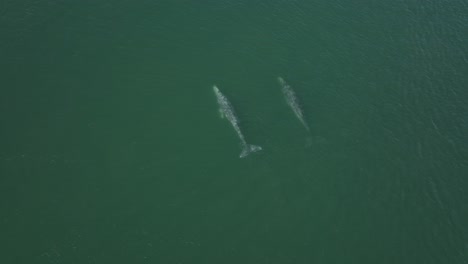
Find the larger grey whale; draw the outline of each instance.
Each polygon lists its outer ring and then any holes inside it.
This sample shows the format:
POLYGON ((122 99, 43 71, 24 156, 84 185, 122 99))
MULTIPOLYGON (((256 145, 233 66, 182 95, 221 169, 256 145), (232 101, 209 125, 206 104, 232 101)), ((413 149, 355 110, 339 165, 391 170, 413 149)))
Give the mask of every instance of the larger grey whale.
POLYGON ((246 157, 248 155, 253 152, 256 152, 262 150, 260 146, 248 144, 245 139, 245 138, 240 129, 238 120, 231 104, 228 100, 225 95, 224 96, 215 84, 213 90, 217 98, 217 101, 219 106, 219 110, 222 117, 226 117, 233 127, 241 141, 242 151, 240 154, 240 158, 246 157))

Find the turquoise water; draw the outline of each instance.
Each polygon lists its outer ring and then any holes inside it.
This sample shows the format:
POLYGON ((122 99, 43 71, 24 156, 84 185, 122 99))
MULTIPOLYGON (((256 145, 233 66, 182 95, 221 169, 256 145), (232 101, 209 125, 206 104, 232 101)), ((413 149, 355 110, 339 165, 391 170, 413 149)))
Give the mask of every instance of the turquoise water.
POLYGON ((0 155, 0 256, 2 263, 468 263, 468 154, 467 150, 468 82, 468 4, 467 0, 441 1, 367 1, 360 3, 345 1, 128 1, 17 1, 7 0, 0 3, 1 140, 0 155), (228 121, 220 118, 212 87, 215 83, 233 104, 247 142, 262 146, 263 150, 240 160, 240 140, 228 121), (284 100, 277 78, 282 76, 296 92, 311 132, 306 131, 284 100))

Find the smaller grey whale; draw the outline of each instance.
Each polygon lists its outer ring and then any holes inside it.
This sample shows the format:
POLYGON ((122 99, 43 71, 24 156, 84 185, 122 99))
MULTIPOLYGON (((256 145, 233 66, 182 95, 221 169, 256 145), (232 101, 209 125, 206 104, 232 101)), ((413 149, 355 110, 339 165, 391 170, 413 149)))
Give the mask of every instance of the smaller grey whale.
POLYGON ((310 131, 309 127, 305 120, 299 103, 296 95, 294 91, 289 84, 286 83, 282 77, 278 77, 278 80, 281 86, 282 91, 287 103, 293 111, 296 116, 308 132, 309 131, 310 131))

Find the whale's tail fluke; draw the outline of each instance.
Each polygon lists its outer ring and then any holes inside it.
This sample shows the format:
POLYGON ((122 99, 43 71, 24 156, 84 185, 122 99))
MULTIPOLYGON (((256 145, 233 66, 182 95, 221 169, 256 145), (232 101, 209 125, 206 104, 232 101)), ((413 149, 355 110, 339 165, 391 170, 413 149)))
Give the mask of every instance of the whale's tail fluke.
POLYGON ((251 153, 256 152, 262 150, 262 147, 255 145, 244 144, 243 149, 240 155, 240 158, 244 158, 245 157, 251 153))

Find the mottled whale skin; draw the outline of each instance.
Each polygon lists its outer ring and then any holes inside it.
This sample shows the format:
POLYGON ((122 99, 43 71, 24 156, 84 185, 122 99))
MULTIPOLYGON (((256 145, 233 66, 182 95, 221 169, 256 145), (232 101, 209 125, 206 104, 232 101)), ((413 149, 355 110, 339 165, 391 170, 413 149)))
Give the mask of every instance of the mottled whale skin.
POLYGON ((222 94, 218 87, 214 84, 213 90, 216 96, 219 107, 219 109, 221 116, 226 118, 231 124, 236 132, 241 142, 242 150, 241 155, 240 153, 240 158, 244 158, 251 153, 256 152, 262 150, 262 147, 255 145, 248 144, 245 139, 245 138, 240 129, 238 119, 231 104, 224 94, 222 94))
POLYGON ((309 127, 305 120, 304 121, 304 116, 299 103, 296 95, 294 91, 289 84, 286 83, 282 77, 278 77, 278 82, 280 83, 281 89, 287 103, 293 111, 295 115, 308 132, 309 131, 310 131, 309 127))

